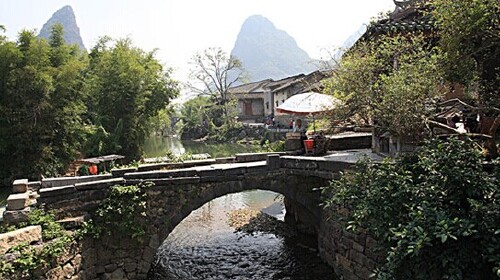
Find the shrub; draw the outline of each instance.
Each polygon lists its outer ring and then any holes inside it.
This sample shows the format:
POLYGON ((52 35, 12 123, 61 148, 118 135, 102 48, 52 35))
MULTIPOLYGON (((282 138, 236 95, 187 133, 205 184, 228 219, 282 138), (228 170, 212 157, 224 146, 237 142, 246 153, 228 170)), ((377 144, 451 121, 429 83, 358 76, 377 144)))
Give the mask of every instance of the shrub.
POLYGON ((144 183, 140 185, 122 186, 117 185, 112 187, 109 195, 98 208, 93 219, 86 223, 84 227, 80 232, 79 235, 89 234, 96 238, 105 235, 109 235, 116 233, 132 236, 132 238, 138 238, 142 236, 146 233, 146 222, 144 218, 146 215, 146 204, 147 194, 145 189, 152 185, 149 183, 144 183))
POLYGON ((16 256, 11 259, 4 258, 0 262, 0 279, 26 279, 32 276, 34 271, 47 266, 65 251, 69 243, 73 242, 73 238, 65 232, 62 226, 56 222, 55 217, 52 213, 48 213, 41 209, 35 209, 28 215, 28 222, 6 228, 4 230, 13 230, 27 226, 34 225, 40 225, 42 228, 42 236, 44 243, 38 248, 25 243, 8 249, 8 253, 12 253, 16 256))
POLYGON ((449 139, 449 141, 431 140, 413 155, 399 158, 392 161, 386 160, 379 164, 366 160, 359 161, 355 171, 345 173, 339 181, 332 181, 330 186, 322 190, 326 197, 325 206, 342 205, 350 209, 347 219, 347 230, 357 230, 360 226, 378 238, 386 252, 386 260, 376 272, 377 279, 497 279, 500 275, 500 220, 499 165, 494 163, 494 168, 487 173, 484 169, 483 159, 472 140, 449 139))

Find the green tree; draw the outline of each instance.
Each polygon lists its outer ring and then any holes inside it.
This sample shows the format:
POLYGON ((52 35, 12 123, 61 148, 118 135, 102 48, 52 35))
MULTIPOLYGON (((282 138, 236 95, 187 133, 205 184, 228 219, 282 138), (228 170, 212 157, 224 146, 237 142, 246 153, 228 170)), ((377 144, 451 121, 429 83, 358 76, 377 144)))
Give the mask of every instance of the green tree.
POLYGON ((442 62, 446 73, 447 80, 452 83, 459 83, 466 86, 466 93, 472 96, 477 106, 481 109, 481 113, 485 116, 495 118, 488 133, 491 137, 484 145, 490 156, 494 158, 498 156, 498 147, 496 141, 497 131, 500 126, 500 30, 500 2, 496 0, 435 0, 431 2, 433 8, 431 14, 436 20, 440 37, 439 44, 445 54, 445 58, 442 62))
POLYGON ((149 126, 152 131, 159 135, 171 135, 176 134, 176 127, 175 129, 176 122, 177 118, 178 120, 178 115, 176 111, 173 106, 167 106, 167 107, 158 111, 156 115, 151 116, 149 120, 149 126))
POLYGON ((210 97, 206 96, 198 96, 184 103, 181 109, 182 129, 182 138, 201 138, 207 136, 215 125, 212 122, 213 117, 211 107, 213 104, 210 97))
POLYGON ((331 94, 343 101, 342 105, 332 113, 334 123, 351 119, 361 124, 374 124, 374 122, 397 135, 413 137, 423 131, 425 120, 431 116, 432 101, 438 96, 437 86, 442 83, 442 74, 439 66, 440 54, 438 49, 429 45, 423 37, 415 35, 411 37, 401 36, 383 36, 371 41, 361 41, 344 55, 334 70, 332 78, 324 82, 325 88, 324 92, 331 94))
POLYGON ((86 74, 86 78, 90 94, 88 104, 89 109, 88 116, 90 123, 103 128, 105 132, 90 136, 91 141, 104 143, 102 147, 106 147, 110 150, 101 150, 91 149, 87 150, 87 154, 95 156, 94 152, 117 153, 124 155, 128 160, 138 159, 141 155, 141 147, 150 132, 150 119, 161 110, 165 109, 171 99, 177 96, 179 90, 177 83, 170 76, 170 70, 163 67, 155 57, 155 51, 147 52, 133 46, 130 39, 123 39, 114 41, 105 37, 100 40, 90 53, 90 65, 86 74), (101 138, 96 140, 95 136, 101 138))
POLYGON ((9 179, 19 177, 37 178, 41 175, 54 175, 62 173, 69 162, 76 156, 84 135, 82 123, 80 116, 84 110, 81 74, 86 65, 85 57, 81 53, 72 51, 71 47, 64 45, 57 24, 49 42, 35 37, 32 31, 21 31, 16 43, 9 42, 5 39, 0 42, 0 73, 0 93, 0 127, 2 139, 0 146, 1 165, 5 167, 2 171, 2 178, 9 179), (51 58, 56 57, 61 58, 56 61, 51 58))
POLYGON ((447 141, 430 141, 414 155, 385 161, 381 165, 367 160, 359 163, 356 170, 344 174, 340 180, 332 181, 331 185, 323 190, 326 207, 346 207, 349 211, 346 225, 348 230, 356 230, 363 228, 379 239, 386 257, 385 261, 377 272, 377 279, 497 279, 500 273, 500 191, 498 181, 500 177, 500 167, 497 161, 486 173, 482 155, 472 140, 451 139, 447 141))
POLYGON ((493 105, 500 108, 500 102, 498 98, 500 81, 500 2, 496 0, 435 0, 431 2, 433 8, 431 14, 436 20, 440 38, 439 43, 446 56, 444 63, 448 80, 452 82, 458 82, 466 86, 472 86, 474 91, 479 91, 481 102, 485 105, 493 105))

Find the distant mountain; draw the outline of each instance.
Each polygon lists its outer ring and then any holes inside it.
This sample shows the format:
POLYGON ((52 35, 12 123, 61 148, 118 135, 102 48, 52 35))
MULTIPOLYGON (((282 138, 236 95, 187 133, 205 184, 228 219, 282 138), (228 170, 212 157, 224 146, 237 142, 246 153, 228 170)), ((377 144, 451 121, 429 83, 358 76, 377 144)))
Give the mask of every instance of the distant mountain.
POLYGON ((345 52, 346 51, 352 47, 362 36, 366 31, 366 29, 367 29, 365 24, 364 24, 346 39, 340 49, 338 50, 334 53, 332 58, 336 60, 339 60, 345 52))
POLYGON ((284 31, 277 29, 271 21, 264 17, 259 15, 255 15, 246 19, 242 26, 231 54, 241 60, 245 69, 249 74, 250 82, 271 78, 275 80, 303 73, 310 73, 318 68, 313 61, 305 51, 299 48, 294 38, 289 35, 284 31))
POLYGON ((51 27, 56 23, 60 23, 63 27, 64 33, 64 38, 67 44, 75 44, 83 50, 86 50, 82 39, 80 35, 80 31, 76 21, 75 15, 71 6, 67 5, 55 12, 52 16, 43 26, 38 36, 44 38, 49 39, 51 31, 51 27))
POLYGON ((366 32, 367 28, 366 24, 363 24, 361 27, 350 36, 346 39, 342 47, 342 49, 346 50, 350 48, 360 39, 362 35, 366 32))

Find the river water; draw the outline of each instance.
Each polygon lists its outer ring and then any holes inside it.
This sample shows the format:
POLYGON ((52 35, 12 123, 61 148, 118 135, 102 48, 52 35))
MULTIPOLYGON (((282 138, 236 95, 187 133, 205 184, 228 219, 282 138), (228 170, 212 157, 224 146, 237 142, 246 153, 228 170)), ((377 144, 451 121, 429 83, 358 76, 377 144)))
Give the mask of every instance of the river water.
MULTIPOLYGON (((310 236, 305 236, 295 232, 293 228, 289 228, 283 221, 285 211, 281 196, 274 192, 259 190, 255 190, 227 195, 214 199, 193 212, 174 229, 163 243, 158 250, 151 270, 148 276, 149 280, 242 279, 268 280, 287 279, 305 279, 318 280, 335 279, 331 268, 322 262, 317 253, 315 240, 310 236), (251 231, 238 231, 233 222, 235 219, 244 224, 250 222, 253 226, 251 231), (267 213, 248 220, 241 217, 248 212, 255 213, 260 212, 267 213)), ((220 147, 208 145, 195 153, 212 153, 212 149, 220 149, 220 147)), ((180 143, 174 143, 178 148, 180 143)), ((152 156, 162 156, 158 154, 152 156)), ((221 156, 230 156, 225 154, 221 156)))

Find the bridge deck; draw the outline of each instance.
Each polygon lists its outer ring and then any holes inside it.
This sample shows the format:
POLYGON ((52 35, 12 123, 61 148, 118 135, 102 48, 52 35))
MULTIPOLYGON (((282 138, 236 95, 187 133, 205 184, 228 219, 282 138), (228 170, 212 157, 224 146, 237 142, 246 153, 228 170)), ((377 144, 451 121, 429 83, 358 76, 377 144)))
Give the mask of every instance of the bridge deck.
POLYGON ((330 151, 327 155, 323 156, 286 156, 292 158, 302 159, 319 160, 336 161, 341 162, 352 163, 356 163, 360 158, 367 157, 372 160, 377 161, 382 161, 384 157, 374 153, 369 149, 358 149, 354 150, 330 151))

